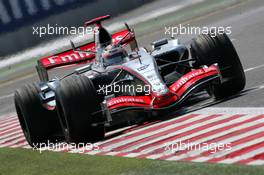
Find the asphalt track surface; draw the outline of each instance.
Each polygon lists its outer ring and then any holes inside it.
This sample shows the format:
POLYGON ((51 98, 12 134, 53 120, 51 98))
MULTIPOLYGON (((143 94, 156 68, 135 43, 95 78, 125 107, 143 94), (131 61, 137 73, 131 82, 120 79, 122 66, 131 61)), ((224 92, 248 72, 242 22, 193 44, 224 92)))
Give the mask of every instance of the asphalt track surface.
MULTIPOLYGON (((231 37, 234 44, 241 59, 243 65, 246 72, 247 84, 245 89, 245 93, 243 93, 238 97, 216 105, 218 107, 264 107, 264 95, 263 91, 264 81, 264 65, 263 50, 264 40, 263 36, 264 26, 264 2, 260 0, 252 0, 244 4, 222 10, 214 14, 210 14, 193 20, 188 24, 195 26, 232 26, 232 32, 231 37)), ((36 72, 21 79, 11 81, 4 84, 0 85, 0 114, 6 114, 14 111, 13 100, 13 95, 14 90, 22 86, 26 83, 30 83, 38 80, 36 72)), ((140 45, 145 46, 149 45, 153 41, 165 36, 165 30, 163 29, 140 38, 139 39, 140 45)), ((196 35, 179 35, 179 38, 187 42, 196 35)), ((173 24, 170 26, 178 26, 173 24)))
MULTIPOLYGON (((232 32, 231 37, 240 57, 246 73, 247 83, 245 90, 240 94, 229 99, 219 102, 213 101, 209 99, 192 107, 188 108, 185 112, 191 112, 181 116, 164 121, 152 123, 116 131, 115 132, 122 132, 116 137, 111 138, 112 132, 108 133, 109 139, 99 143, 103 145, 104 150, 99 151, 85 151, 89 154, 126 156, 129 157, 144 157, 153 159, 203 161, 227 163, 263 164, 264 129, 262 125, 264 121, 264 111, 262 107, 264 107, 264 63, 263 52, 264 40, 263 36, 264 26, 264 1, 260 0, 251 0, 241 4, 213 13, 189 21, 189 24, 197 26, 232 26, 232 32), (217 142, 232 143, 232 151, 218 151, 213 154, 207 151, 180 151, 174 154, 168 155, 163 155, 164 143, 180 140, 198 142, 217 142), (202 109, 197 111, 191 111, 195 109, 202 109), (215 107, 213 108, 204 108, 206 107, 215 107)), ((2 120, 0 117, 0 146, 27 147, 26 143, 17 122, 14 112, 12 97, 13 91, 24 84, 37 80, 36 74, 22 79, 13 81, 0 86, 0 103, 2 120)), ((138 39, 141 45, 146 45, 164 35, 164 29, 150 34, 138 39)), ((186 42, 194 35, 187 36, 178 36, 186 42)))

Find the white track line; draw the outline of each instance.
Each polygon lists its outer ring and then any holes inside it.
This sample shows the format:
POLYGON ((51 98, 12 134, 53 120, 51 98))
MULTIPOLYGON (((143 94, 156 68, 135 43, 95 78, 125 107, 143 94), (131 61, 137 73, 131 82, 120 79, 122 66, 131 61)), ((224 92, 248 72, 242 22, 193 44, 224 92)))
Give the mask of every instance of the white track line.
MULTIPOLYGON (((138 149, 143 146, 149 145, 151 144, 176 135, 196 129, 198 127, 208 124, 226 119, 230 117, 229 115, 225 115, 223 116, 217 117, 213 119, 202 122, 176 131, 176 132, 168 134, 146 142, 140 144, 131 148, 124 150, 124 152, 129 152, 138 149)), ((214 126, 212 126, 198 132, 194 132, 194 133, 187 136, 185 136, 170 142, 171 144, 176 143, 179 141, 191 138, 208 132, 216 129, 221 128, 226 125, 234 123, 240 121, 246 120, 248 119, 244 116, 241 116, 241 117, 225 123, 221 123, 214 126)), ((141 151, 143 153, 149 153, 157 149, 164 147, 164 144, 160 144, 162 145, 156 145, 141 151)))
MULTIPOLYGON (((26 145, 21 148, 29 149, 33 149, 32 148, 30 145, 26 144, 26 145)), ((27 143, 27 142, 26 141, 26 143, 27 143)))
POLYGON ((19 126, 21 125, 17 122, 13 122, 7 125, 8 126, 0 127, 0 132, 7 130, 7 129, 19 126))
MULTIPOLYGON (((209 156, 205 157, 201 157, 191 160, 194 162, 204 162, 208 161, 213 158, 217 158, 220 157, 225 156, 235 151, 240 150, 244 148, 249 147, 255 144, 260 143, 264 141, 264 136, 259 138, 258 138, 246 143, 241 144, 231 148, 233 149, 228 151, 226 150, 220 152, 223 152, 219 154, 219 156, 215 157, 211 157, 209 156)), ((249 158, 256 154, 258 154, 264 151, 263 147, 262 149, 258 149, 255 153, 251 152, 239 157, 231 158, 227 158, 223 160, 218 161, 217 163, 227 163, 225 164, 233 163, 237 162, 237 161, 249 158)), ((181 156, 176 156, 166 159, 165 160, 175 161, 183 159, 183 157, 181 156)))
POLYGON ((9 113, 5 114, 0 117, 0 122, 7 119, 11 117, 15 117, 16 115, 16 113, 14 112, 9 113))
POLYGON ((253 67, 245 69, 244 68, 244 72, 248 72, 256 69, 263 68, 264 66, 264 64, 263 64, 261 65, 260 65, 253 67))
POLYGON ((1 115, 0 122, 2 123, 3 122, 7 122, 11 120, 18 119, 17 116, 13 115, 11 116, 9 116, 5 117, 7 116, 2 117, 1 115))
POLYGON ((252 151, 244 154, 243 155, 232 158, 228 158, 224 160, 218 162, 220 163, 224 163, 229 164, 233 163, 246 159, 250 158, 256 155, 264 152, 264 149, 263 148, 259 148, 257 149, 252 151))
MULTIPOLYGON (((19 148, 24 147, 28 145, 28 142, 26 141, 24 142, 23 142, 19 144, 16 144, 9 147, 11 148, 19 148)), ((30 146, 30 148, 31 148, 31 147, 30 146)))
POLYGON ((140 153, 130 153, 124 156, 125 157, 134 158, 140 156, 140 153))
MULTIPOLYGON (((248 114, 256 116, 259 114, 264 114, 264 108, 206 108, 201 110, 168 120, 141 128, 137 130, 137 129, 127 133, 102 142, 98 142, 99 146, 105 144, 109 144, 103 150, 93 151, 88 151, 86 154, 94 155, 100 153, 103 155, 116 155, 125 152, 129 152, 123 156, 126 157, 137 157, 141 155, 163 147, 165 145, 151 147, 151 144, 169 137, 195 129, 200 126, 201 126, 225 119, 236 114, 248 114), (200 122, 191 126, 187 126, 175 132, 132 146, 117 152, 106 152, 105 154, 101 151, 110 151, 115 148, 129 144, 140 139, 145 138, 176 127, 196 121, 201 120, 213 114, 229 114, 227 115, 220 116, 204 121, 200 122), (190 118, 186 118, 186 120, 178 122, 156 130, 139 135, 134 137, 133 135, 151 128, 160 126, 164 124, 168 124, 183 117, 189 116, 191 114, 198 114, 197 116, 190 118), (150 145, 150 147, 143 151, 134 153, 129 151, 133 151, 145 145, 150 145), (133 136, 127 140, 126 136, 133 136), (113 144, 110 143, 114 140, 113 144)), ((0 125, 0 134, 8 133, 5 135, 0 136, 0 147, 17 147, 30 148, 25 140, 25 139, 21 130, 12 132, 12 130, 20 128, 18 121, 13 121, 12 118, 7 118, 7 123, 0 125)), ((191 160, 197 162, 202 162, 227 155, 235 151, 255 145, 253 144, 264 142, 264 136, 235 146, 230 150, 219 151, 206 157, 199 157, 191 160)), ((236 119, 220 124, 215 125, 181 138, 174 140, 169 143, 176 143, 181 140, 185 140, 213 130, 227 126, 234 123, 250 119, 250 116, 247 115, 241 116, 236 119)), ((261 123, 264 123, 263 118, 258 120, 236 126, 219 133, 210 135, 210 136, 194 141, 200 143, 205 142, 208 140, 216 138, 241 129, 261 123)), ((221 163, 233 163, 253 157, 253 156, 264 152, 264 149, 258 149, 251 151, 240 156, 219 161, 221 163)), ((264 126, 256 129, 221 140, 221 143, 229 143, 262 131, 264 131, 264 126)), ((165 160, 180 160, 187 157, 198 156, 204 151, 190 151, 178 156, 173 156, 165 160)), ((123 128, 106 133, 109 135, 123 131, 132 127, 132 126, 123 128)), ((264 164, 264 161, 260 160, 253 160, 247 164, 251 165, 260 164, 264 164)), ((146 158, 156 159, 165 154, 155 154, 146 158)), ((81 149, 69 151, 71 153, 81 152, 81 149)), ((4 120, 0 120, 1 124, 4 120)))
POLYGON ((106 133, 106 137, 109 136, 110 136, 117 133, 124 131, 131 128, 135 127, 137 125, 133 125, 131 126, 125 127, 111 131, 110 131, 106 133))
MULTIPOLYGON (((212 155, 210 155, 206 157, 202 157, 192 160, 195 161, 207 161, 211 159, 218 158, 225 156, 235 151, 237 151, 247 147, 249 147, 255 144, 259 143, 264 142, 264 136, 262 137, 260 137, 252 140, 248 142, 244 143, 234 146, 233 146, 231 150, 226 150, 220 151, 212 155)), ((218 161, 221 162, 223 161, 218 161)))
POLYGON ((16 126, 18 127, 11 128, 2 132, 0 132, 0 136, 1 135, 0 137, 6 135, 7 134, 12 133, 16 131, 21 130, 21 127, 20 126, 16 126), (4 134, 4 135, 3 135, 3 134, 4 134))
MULTIPOLYGON (((114 140, 121 139, 128 136, 144 131, 148 129, 149 129, 160 126, 160 125, 167 124, 179 119, 181 117, 185 117, 190 115, 191 114, 188 114, 178 117, 175 116, 175 118, 168 120, 157 123, 154 124, 149 126, 134 130, 128 133, 123 134, 105 141, 98 142, 99 145, 106 144, 106 143, 110 143, 114 140)), ((196 116, 190 119, 188 118, 184 121, 178 123, 189 123, 187 122, 198 120, 202 118, 206 117, 208 116, 202 116, 198 115, 200 116, 196 116)))
POLYGON ((13 92, 12 94, 5 95, 0 97, 0 100, 6 99, 14 96, 13 92))
POLYGON ((257 115, 259 115, 264 114, 264 107, 242 107, 244 108, 232 107, 228 108, 224 107, 223 108, 219 107, 218 108, 214 107, 208 107, 210 108, 205 108, 198 110, 192 113, 202 114, 202 115, 219 114, 226 114, 230 115, 237 114, 257 115))
POLYGON ((25 135, 22 133, 16 135, 15 136, 9 137, 5 139, 1 139, 0 141, 0 145, 5 144, 5 143, 10 141, 11 140, 15 141, 15 139, 18 139, 22 137, 23 136, 25 135))
POLYGON ((264 165, 264 160, 254 160, 248 163, 246 164, 251 165, 264 165))
POLYGON ((2 136, 0 136, 0 141, 7 138, 12 135, 17 134, 23 133, 22 132, 22 130, 18 130, 18 131, 11 132, 2 136))
POLYGON ((101 150, 92 150, 94 151, 90 151, 84 154, 93 155, 97 154, 101 152, 101 150))
MULTIPOLYGON (((125 139, 121 140, 118 142, 108 146, 104 147, 105 152, 106 151, 110 151, 115 148, 128 144, 141 139, 144 138, 154 135, 167 130, 172 129, 176 127, 181 126, 181 125, 190 123, 190 120, 187 120, 180 123, 173 124, 156 130, 151 132, 146 133, 138 136, 133 137, 129 139, 125 139)), ((218 121, 225 118, 230 117, 228 116, 223 117, 223 116, 220 117, 221 116, 214 118, 210 120, 205 121, 191 126, 189 126, 183 129, 178 131, 183 132, 190 130, 191 130, 196 127, 200 126, 204 124, 208 124, 212 122, 218 121)), ((198 118, 190 119, 193 121, 199 120, 200 119, 208 117, 206 116, 199 116, 198 118)))
MULTIPOLYGON (((216 134, 214 134, 199 140, 196 140, 195 143, 199 143, 206 142, 208 140, 213 139, 218 137, 223 136, 234 131, 235 131, 259 124, 260 122, 264 122, 264 119, 260 119, 249 123, 243 124, 229 129, 223 132, 216 134)), ((191 138, 197 134, 193 134, 193 135, 180 138, 170 142, 168 143, 172 144, 176 144, 177 142, 191 138)), ((191 150, 186 154, 191 155, 199 155, 204 150, 197 150, 191 151, 191 150)), ((147 152, 147 153, 155 150, 159 148, 162 148, 162 146, 159 146, 155 148, 148 151, 144 150, 141 152, 147 152)), ((223 127, 227 126, 228 126, 235 123, 229 122, 230 123, 223 124, 223 127)), ((252 131, 253 133, 263 131, 264 128, 261 129, 263 130, 257 129, 254 131, 252 131)), ((245 133, 245 135, 250 135, 246 133, 245 133)), ((235 138, 235 136, 233 137, 229 137, 231 138, 235 138)), ((164 155, 165 154, 161 154, 160 156, 164 155)), ((215 129, 214 127, 212 131, 215 129)), ((239 118, 238 122, 240 120, 239 118)), ((219 128, 223 128, 221 127, 219 127, 219 128)), ((246 120, 245 118, 244 120, 246 120)), ((197 136, 199 136, 198 134, 197 136)), ((228 141, 227 143, 229 143, 228 141)), ((224 140, 223 141, 224 143, 224 140)), ((222 141, 221 142, 222 144, 222 141)))
POLYGON ((25 137, 24 136, 20 138, 10 142, 3 144, 0 145, 0 149, 2 147, 8 147, 13 146, 17 144, 19 143, 17 142, 25 141, 25 137))
POLYGON ((0 130, 4 130, 2 129, 4 128, 11 125, 15 124, 19 124, 18 120, 15 119, 7 122, 2 122, 2 124, 0 124, 0 130))
MULTIPOLYGON (((264 131, 264 127, 263 127, 253 130, 246 132, 248 133, 241 134, 234 136, 228 138, 220 141, 221 144, 228 144, 232 142, 237 141, 237 140, 245 138, 251 135, 256 134, 262 131, 264 131)), ((191 157, 198 156, 204 152, 206 152, 209 150, 192 150, 184 154, 177 156, 177 157, 179 160, 182 159, 189 157, 191 157)), ((255 124, 254 123, 247 125, 249 126, 245 125, 240 127, 240 126, 228 131, 228 133, 251 126, 255 126, 254 125, 258 123, 257 122, 256 120, 255 124)), ((203 140, 200 140, 194 143, 200 144, 199 143, 205 142, 205 140, 210 139, 216 138, 220 136, 224 135, 226 134, 219 134, 219 136, 215 135, 215 137, 209 137, 203 140)), ((209 157, 216 157, 216 153, 218 153, 218 157, 219 156, 221 155, 221 151, 219 151, 215 153, 210 154, 211 156, 209 157)), ((236 150, 232 149, 230 153, 231 153, 236 150)), ((165 160, 170 160, 170 158, 169 158, 165 160)), ((215 146, 216 147, 211 147, 213 148, 217 147, 215 146)), ((199 159, 199 158, 200 157, 196 158, 199 159)), ((196 160, 195 158, 194 161, 196 160)))

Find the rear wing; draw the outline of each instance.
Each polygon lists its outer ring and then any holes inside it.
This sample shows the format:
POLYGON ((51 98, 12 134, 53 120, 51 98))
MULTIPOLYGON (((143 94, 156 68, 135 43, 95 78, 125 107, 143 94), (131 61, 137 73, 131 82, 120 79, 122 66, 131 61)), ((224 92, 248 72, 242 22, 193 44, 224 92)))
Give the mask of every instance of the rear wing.
MULTIPOLYGON (((95 54, 93 53, 82 53, 76 52, 71 49, 59 53, 51 56, 50 56, 39 59, 36 67, 40 80, 45 82, 49 80, 48 71, 54 68, 66 66, 70 65, 72 66, 76 66, 82 64, 87 64, 87 63, 95 58, 95 54)), ((120 31, 112 35, 112 40, 114 44, 118 43, 123 37, 127 36, 122 42, 122 44, 130 43, 132 51, 133 50, 134 50, 136 44, 135 37, 132 32, 131 35, 127 35, 129 32, 131 32, 127 29, 120 31)), ((95 43, 91 42, 78 47, 77 48, 77 49, 84 50, 88 50, 95 51, 95 43)))

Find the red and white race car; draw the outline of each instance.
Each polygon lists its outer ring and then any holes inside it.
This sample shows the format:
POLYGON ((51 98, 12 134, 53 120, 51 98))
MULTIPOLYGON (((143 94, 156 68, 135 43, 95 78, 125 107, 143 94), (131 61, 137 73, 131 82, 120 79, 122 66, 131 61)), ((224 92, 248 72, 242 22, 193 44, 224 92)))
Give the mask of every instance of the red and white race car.
POLYGON ((41 145, 39 143, 55 142, 63 140, 69 142, 81 143, 93 142, 104 138, 106 128, 124 123, 131 123, 145 120, 150 117, 165 114, 181 107, 182 103, 188 101, 188 97, 204 90, 216 98, 221 99, 235 94, 243 90, 245 83, 245 75, 237 53, 230 40, 226 34, 217 34, 214 38, 210 35, 200 35, 191 41, 190 47, 180 44, 177 39, 162 39, 152 43, 152 50, 148 51, 144 48, 139 48, 133 31, 125 23, 126 29, 111 35, 100 23, 111 16, 107 15, 92 20, 85 23, 87 25, 94 25, 94 42, 77 47, 71 42, 73 49, 49 57, 41 58, 38 62, 37 69, 41 82, 24 86, 15 92, 15 105, 20 123, 27 140, 31 146, 41 145), (71 73, 59 78, 49 80, 48 70, 58 67, 70 66, 85 64, 71 73))

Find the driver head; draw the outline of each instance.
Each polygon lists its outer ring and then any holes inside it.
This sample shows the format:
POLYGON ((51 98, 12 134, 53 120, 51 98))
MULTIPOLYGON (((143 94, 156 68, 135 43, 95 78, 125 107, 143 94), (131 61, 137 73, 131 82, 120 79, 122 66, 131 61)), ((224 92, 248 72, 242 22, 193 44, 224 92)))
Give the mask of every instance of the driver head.
POLYGON ((120 63, 118 62, 123 62, 125 57, 127 56, 127 53, 125 49, 120 46, 108 45, 104 50, 102 54, 102 57, 106 63, 111 64, 120 63))

